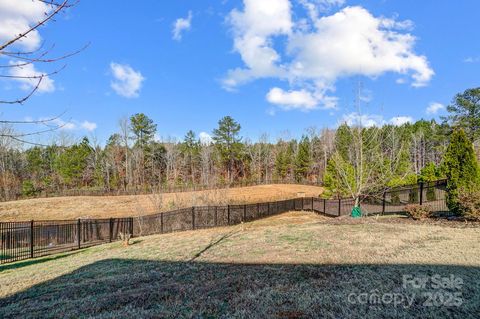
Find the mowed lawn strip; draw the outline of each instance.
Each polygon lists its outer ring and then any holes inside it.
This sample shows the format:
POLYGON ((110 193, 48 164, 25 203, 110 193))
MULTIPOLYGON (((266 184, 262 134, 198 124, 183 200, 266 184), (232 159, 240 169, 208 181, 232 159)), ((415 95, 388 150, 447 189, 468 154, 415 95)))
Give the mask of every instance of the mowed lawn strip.
POLYGON ((118 318, 123 317, 192 317, 257 318, 360 317, 475 317, 480 311, 480 257, 479 228, 446 227, 417 223, 392 223, 383 218, 339 221, 305 212, 292 212, 250 223, 229 227, 135 238, 132 245, 125 248, 119 242, 65 254, 0 266, 0 318, 72 317, 118 318), (452 275, 462 278, 464 283, 461 288, 463 304, 459 307, 425 307, 423 294, 432 290, 403 287, 403 275, 423 277, 436 274, 446 277, 452 275), (387 293, 416 294, 415 302, 407 307, 392 304, 368 305, 351 304, 349 294, 373 293, 381 295, 387 293))

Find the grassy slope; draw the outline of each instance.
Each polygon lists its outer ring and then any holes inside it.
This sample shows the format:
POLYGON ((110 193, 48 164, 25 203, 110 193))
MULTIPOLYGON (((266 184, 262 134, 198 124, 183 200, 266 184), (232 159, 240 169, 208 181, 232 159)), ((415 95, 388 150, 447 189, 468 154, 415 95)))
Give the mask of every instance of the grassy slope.
POLYGON ((100 196, 64 197, 22 200, 0 203, 0 221, 7 221, 39 219, 61 219, 94 218, 125 217, 149 214, 164 210, 170 210, 174 208, 207 205, 215 205, 241 203, 252 203, 288 199, 296 197, 298 192, 304 192, 307 197, 316 196, 322 193, 323 188, 315 186, 295 185, 261 185, 257 186, 217 190, 166 194, 160 195, 108 196, 100 196))
POLYGON ((200 314, 204 317, 233 317, 242 318, 367 317, 474 317, 480 312, 480 248, 478 228, 456 228, 417 224, 389 223, 372 219, 366 221, 332 220, 309 213, 289 213, 275 217, 232 227, 137 238, 134 244, 126 248, 117 243, 95 247, 70 254, 0 266, 0 317, 80 317, 89 315, 100 318, 139 317, 193 317, 200 314), (402 275, 430 276, 435 274, 460 276, 464 282, 461 292, 465 301, 461 307, 423 307, 425 298, 419 295, 425 290, 403 289, 402 275), (389 305, 381 306, 359 306, 348 303, 347 298, 350 293, 367 293, 375 290, 379 293, 418 294, 411 308, 389 305))

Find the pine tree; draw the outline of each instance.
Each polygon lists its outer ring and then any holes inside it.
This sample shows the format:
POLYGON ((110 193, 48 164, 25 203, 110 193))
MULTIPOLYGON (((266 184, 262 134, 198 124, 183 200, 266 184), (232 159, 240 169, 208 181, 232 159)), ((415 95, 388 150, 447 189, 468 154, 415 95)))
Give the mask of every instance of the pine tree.
POLYGON ((237 122, 230 116, 224 116, 218 123, 218 128, 213 131, 213 139, 223 161, 227 169, 227 175, 229 182, 233 182, 233 172, 235 161, 240 157, 242 150, 243 145, 241 142, 242 138, 238 135, 242 126, 237 122))
POLYGON ((300 182, 306 178, 308 174, 311 165, 310 146, 309 139, 304 136, 299 143, 298 148, 297 154, 295 160, 295 178, 297 182, 300 182))
POLYGON ((480 136, 480 87, 468 89, 464 92, 455 96, 452 104, 447 107, 447 111, 451 114, 445 118, 455 126, 465 128, 467 135, 471 142, 475 142, 480 136))
POLYGON ((479 169, 472 143, 462 129, 457 129, 452 134, 449 145, 443 159, 443 167, 447 180, 447 205, 450 210, 455 213, 458 213, 458 201, 459 191, 463 189, 467 191, 471 191, 478 188, 479 178, 479 169))
POLYGON ((135 145, 141 148, 143 148, 150 143, 153 139, 157 129, 157 125, 149 117, 142 113, 138 113, 130 117, 130 129, 134 135, 135 145))
POLYGON ((292 162, 292 149, 290 144, 287 144, 280 149, 276 156, 275 163, 276 174, 279 179, 284 180, 288 177, 291 170, 292 162))
POLYGON ((57 157, 55 161, 55 168, 56 170, 62 178, 65 184, 69 186, 76 186, 81 184, 83 180, 82 178, 85 170, 87 166, 87 160, 92 153, 92 149, 88 140, 85 136, 80 143, 67 148, 64 152, 57 157))
POLYGON ((200 153, 200 141, 196 138, 195 133, 191 130, 189 130, 184 138, 184 142, 181 144, 180 149, 185 159, 185 167, 187 171, 186 175, 190 177, 192 185, 195 182, 195 171, 196 163, 198 162, 198 158, 200 153))
POLYGON ((347 160, 349 157, 349 153, 350 153, 349 149, 351 148, 353 142, 353 138, 351 130, 348 125, 345 123, 341 125, 340 125, 337 130, 335 136, 335 147, 342 159, 347 160))

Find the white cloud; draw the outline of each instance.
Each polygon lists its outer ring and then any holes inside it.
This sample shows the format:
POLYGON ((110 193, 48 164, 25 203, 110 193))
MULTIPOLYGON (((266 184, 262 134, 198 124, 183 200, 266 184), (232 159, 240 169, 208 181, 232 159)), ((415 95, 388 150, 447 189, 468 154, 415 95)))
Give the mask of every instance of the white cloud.
POLYGON ((468 57, 463 60, 463 62, 468 63, 476 63, 480 62, 480 56, 476 57, 468 57))
POLYGON ((289 52, 295 55, 291 72, 295 77, 315 80, 330 83, 334 83, 338 78, 347 76, 362 75, 376 78, 386 72, 393 72, 401 74, 412 73, 413 86, 423 86, 429 81, 433 74, 425 57, 416 55, 413 51, 413 45, 416 38, 409 33, 403 34, 386 27, 382 18, 376 18, 365 9, 360 7, 348 7, 333 15, 320 18, 315 23, 316 31, 312 33, 294 35, 288 45, 289 52))
POLYGON ((317 105, 331 108, 332 101, 337 101, 330 93, 335 91, 335 82, 341 78, 359 75, 375 78, 389 72, 400 74, 403 78, 411 76, 411 86, 418 87, 426 85, 434 74, 425 56, 416 54, 414 48, 416 38, 405 30, 413 27, 413 22, 373 16, 368 10, 358 6, 344 8, 335 14, 319 17, 316 13, 321 1, 305 0, 301 1, 308 12, 310 21, 301 20, 293 21, 290 0, 255 1, 245 0, 243 12, 235 9, 230 14, 228 20, 233 29, 234 41, 234 50, 240 54, 244 67, 229 70, 223 84, 226 89, 233 89, 246 82, 261 78, 273 78, 288 81, 291 91, 301 91, 307 89, 311 95, 316 97, 317 105))
POLYGON ((413 123, 414 119, 409 116, 401 116, 393 117, 387 122, 381 115, 371 114, 361 114, 354 112, 347 114, 343 115, 341 123, 345 123, 350 126, 374 127, 380 127, 384 125, 389 124, 397 126, 400 126, 407 123, 413 123))
MULTIPOLYGON (((45 17, 45 13, 51 12, 52 7, 38 0, 0 0, 0 42, 4 43, 5 42, 12 39, 15 36, 26 31, 33 25, 45 17)), ((41 45, 41 38, 38 30, 34 30, 16 44, 26 50, 35 50, 41 45)))
MULTIPOLYGON (((0 0, 0 43, 4 43, 13 39, 20 34, 24 33, 41 20, 52 11, 52 7, 44 2, 36 0, 0 0)), ((33 89, 37 86, 39 79, 32 79, 32 77, 37 77, 45 73, 36 70, 34 64, 30 64, 22 67, 10 67, 8 72, 10 76, 14 76, 13 80, 21 83, 20 88, 28 91, 33 89)), ((16 48, 7 51, 34 51, 40 47, 42 40, 38 29, 32 31, 27 35, 16 42, 11 46, 16 48)), ((36 92, 51 92, 55 91, 54 81, 47 76, 44 76, 36 92)), ((21 63, 25 61, 10 61, 10 65, 21 63)))
POLYGON ((229 14, 228 20, 232 27, 234 35, 234 50, 239 53, 246 68, 237 68, 229 71, 227 76, 223 82, 225 88, 232 88, 256 78, 269 77, 286 77, 286 70, 281 66, 277 65, 280 61, 280 56, 272 46, 271 37, 290 34, 293 24, 291 18, 291 3, 287 0, 274 0, 268 1, 248 0, 244 0, 245 7, 243 12, 235 9, 229 14))
POLYGON ((111 87, 118 95, 129 98, 134 98, 139 96, 139 92, 141 88, 142 83, 145 79, 140 72, 133 69, 128 65, 111 62, 110 66, 114 79, 111 83, 111 87))
POLYGON ((205 132, 200 132, 199 135, 200 142, 205 145, 211 144, 213 141, 211 135, 205 132))
MULTIPOLYGON (((15 67, 9 68, 9 75, 14 77, 16 77, 12 79, 21 83, 20 88, 27 91, 31 91, 37 86, 41 76, 44 75, 38 87, 37 92, 43 93, 44 92, 51 92, 55 91, 54 80, 49 77, 44 73, 36 70, 34 64, 28 64, 21 67, 15 67)), ((17 63, 11 60, 10 65, 17 63)))
POLYGON ((445 109, 445 106, 442 104, 437 102, 433 102, 431 103, 430 103, 426 110, 426 113, 429 114, 436 114, 441 110, 445 109))
POLYGON ((345 123, 350 126, 354 126, 371 127, 375 126, 379 127, 385 124, 385 122, 382 116, 378 115, 370 114, 360 114, 355 112, 351 112, 353 113, 343 115, 343 117, 341 121, 341 123, 345 123))
POLYGON ((182 32, 190 30, 191 26, 191 22, 193 17, 191 10, 190 12, 189 10, 187 18, 180 18, 176 20, 173 26, 172 35, 173 33, 173 39, 179 41, 182 39, 182 32))
POLYGON ((86 120, 81 123, 81 127, 86 130, 90 132, 95 130, 97 128, 97 124, 93 122, 90 122, 86 120))
MULTIPOLYGON (((51 125, 58 127, 60 129, 58 130, 67 131, 84 130, 90 132, 94 131, 97 127, 96 123, 85 120, 82 122, 80 122, 76 120, 69 120, 67 121, 60 118, 54 118, 54 119, 46 124, 51 125)), ((38 119, 42 121, 52 118, 46 117, 42 117, 38 119)), ((30 118, 28 119, 31 121, 34 119, 30 118)))
POLYGON ((270 90, 267 95, 266 98, 268 102, 278 105, 287 110, 292 109, 297 109, 308 110, 315 109, 318 103, 317 99, 309 92, 305 90, 295 91, 289 91, 287 92, 279 88, 275 87, 270 90))
POLYGON ((408 123, 413 123, 414 121, 412 117, 408 116, 398 116, 390 119, 389 123, 396 126, 400 126, 405 124, 408 123))
MULTIPOLYGON (((66 121, 60 118, 55 118, 49 122, 48 121, 48 125, 53 125, 57 127, 61 130, 73 130, 77 129, 77 125, 73 122, 75 121, 66 121)), ((44 117, 42 117, 38 119, 41 121, 44 121, 52 118, 44 117)))
MULTIPOLYGON (((335 7, 342 6, 345 4, 345 0, 297 0, 306 10, 311 20, 316 20, 321 12, 326 12, 335 7)), ((311 24, 303 18, 301 22, 303 25, 300 29, 305 30, 310 28, 311 24), (305 29, 303 27, 304 26, 308 27, 305 29)))

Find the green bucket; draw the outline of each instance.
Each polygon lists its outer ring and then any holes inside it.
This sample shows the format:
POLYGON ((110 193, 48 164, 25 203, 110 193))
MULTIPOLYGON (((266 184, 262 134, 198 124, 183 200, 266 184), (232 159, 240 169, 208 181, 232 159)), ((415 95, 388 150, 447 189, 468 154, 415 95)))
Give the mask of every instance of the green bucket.
POLYGON ((361 210, 359 206, 355 206, 352 210, 351 215, 351 217, 356 218, 358 218, 362 216, 362 214, 361 210))

